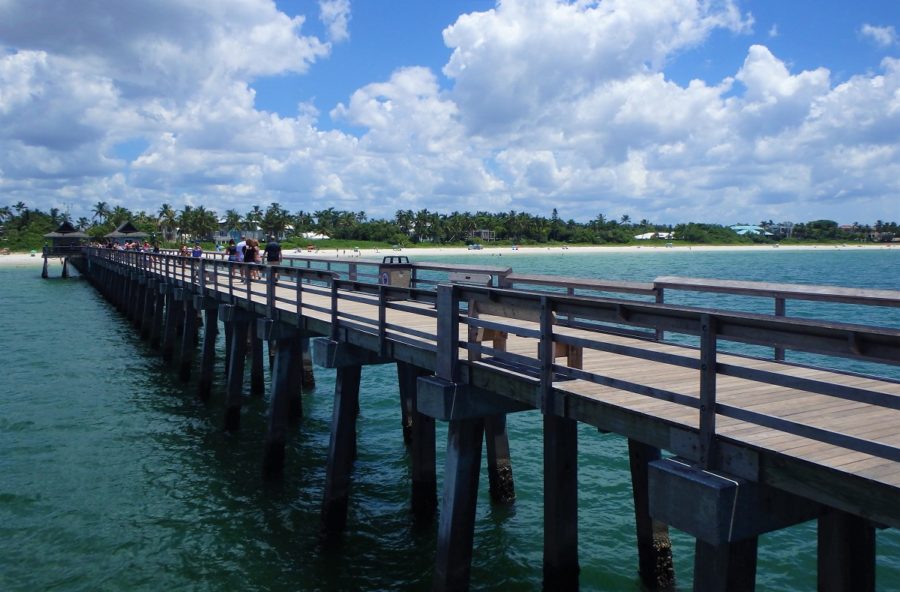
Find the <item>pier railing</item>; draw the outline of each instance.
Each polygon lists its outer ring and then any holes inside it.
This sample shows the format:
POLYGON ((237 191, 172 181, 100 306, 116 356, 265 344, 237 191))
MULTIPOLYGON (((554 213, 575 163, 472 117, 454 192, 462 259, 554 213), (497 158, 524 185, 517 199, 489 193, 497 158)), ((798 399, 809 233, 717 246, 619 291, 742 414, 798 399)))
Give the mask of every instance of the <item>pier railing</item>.
MULTIPOLYGON (((450 301, 450 320, 437 326, 448 334, 438 336, 438 344, 457 343, 459 323, 472 330, 515 336, 536 341, 537 356, 515 354, 468 339, 458 341, 458 346, 442 345, 451 376, 456 374, 460 349, 470 352, 470 358, 495 361, 517 373, 531 374, 540 381, 540 399, 534 404, 546 412, 564 413, 557 400, 559 389, 565 390, 566 381, 580 380, 696 409, 698 413, 699 462, 710 466, 714 453, 717 416, 727 417, 900 463, 900 448, 869 439, 859 438, 835 430, 825 429, 723 403, 717 400, 716 377, 724 376, 857 402, 900 411, 900 396, 814 378, 803 378, 778 372, 776 365, 762 368, 740 362, 756 358, 729 355, 728 361, 721 361, 720 342, 778 346, 794 350, 896 366, 900 364, 900 331, 854 324, 779 318, 770 316, 635 302, 619 299, 584 298, 459 286, 441 286, 437 302, 450 301), (698 392, 676 392, 637 381, 627 381, 580 368, 586 349, 695 370, 698 374, 698 392), (684 348, 684 353, 675 354, 642 346, 638 341, 625 344, 604 339, 605 334, 621 334, 621 326, 658 332, 662 331, 699 337, 700 349, 684 348), (557 324, 558 317, 565 317, 581 331, 573 332, 557 324), (467 314, 473 306, 486 312, 487 320, 467 314), (563 356, 567 363, 556 363, 563 356)), ((832 376, 851 374, 829 370, 832 376)), ((446 314, 439 306, 439 316, 446 314)))
MULTIPOLYGON (((829 368, 826 374, 811 379, 779 371, 784 362, 761 365, 744 362, 761 359, 722 352, 721 343, 733 343, 772 347, 895 366, 900 365, 900 329, 784 316, 786 299, 810 300, 893 307, 900 305, 900 293, 886 290, 864 291, 843 288, 719 281, 664 277, 652 283, 606 282, 554 277, 485 273, 480 280, 502 281, 506 287, 480 286, 467 282, 437 282, 435 288, 400 288, 359 280, 372 274, 342 274, 330 269, 303 265, 269 266, 229 262, 220 257, 198 258, 91 248, 92 256, 195 286, 201 293, 212 292, 245 302, 271 317, 281 313, 318 314, 329 317, 332 338, 340 331, 356 331, 378 337, 378 349, 384 354, 392 341, 435 351, 442 376, 458 378, 461 364, 473 362, 534 379, 539 397, 529 403, 547 413, 565 414, 561 401, 572 394, 566 389, 580 381, 677 404, 697 411, 696 461, 711 467, 716 456, 717 417, 730 418, 900 463, 900 447, 728 404, 718 400, 717 378, 723 376, 900 411, 900 396, 835 380, 853 374, 829 368), (680 393, 638 379, 626 380, 581 367, 587 350, 697 371, 697 388, 680 393), (775 298, 776 314, 764 315, 662 303, 663 290, 711 291, 775 298), (648 346, 664 334, 691 336, 699 342, 699 347, 680 346, 678 353, 648 346), (388 321, 389 310, 433 318, 434 332, 388 321), (615 291, 649 297, 660 302, 641 302, 630 299, 575 295, 577 291, 615 291), (509 335, 534 343, 532 352, 506 351, 509 335), (345 311, 347 303, 371 305, 377 310, 376 316, 345 311), (309 303, 305 294, 328 297, 329 306, 309 303), (512 288, 528 285, 557 290, 527 291, 512 288), (627 342, 609 336, 628 337, 627 342)), ((436 270, 451 277, 461 266, 418 264, 420 269, 436 270)), ((358 261, 354 264, 378 266, 378 262, 358 261)), ((883 384, 897 382, 878 377, 883 384)))

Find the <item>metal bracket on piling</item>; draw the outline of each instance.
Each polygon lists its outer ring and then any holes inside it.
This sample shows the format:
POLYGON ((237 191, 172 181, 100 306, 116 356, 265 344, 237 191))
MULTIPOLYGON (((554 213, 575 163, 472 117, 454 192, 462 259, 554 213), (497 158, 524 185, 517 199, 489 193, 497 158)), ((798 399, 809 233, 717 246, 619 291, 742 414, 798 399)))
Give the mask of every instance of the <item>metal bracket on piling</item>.
POLYGON ((373 365, 394 363, 395 359, 383 358, 376 353, 344 342, 336 341, 326 338, 312 339, 312 357, 315 364, 327 368, 332 369, 360 365, 373 365))
POLYGON ((768 486, 717 471, 708 471, 676 458, 668 458, 649 463, 649 499, 650 513, 653 518, 688 533, 705 542, 715 545, 742 541, 765 533, 817 518, 824 510, 822 506, 814 502, 768 486))
POLYGON ((417 411, 423 414, 444 421, 480 418, 534 409, 530 405, 469 385, 450 382, 435 376, 428 376, 417 379, 417 411))

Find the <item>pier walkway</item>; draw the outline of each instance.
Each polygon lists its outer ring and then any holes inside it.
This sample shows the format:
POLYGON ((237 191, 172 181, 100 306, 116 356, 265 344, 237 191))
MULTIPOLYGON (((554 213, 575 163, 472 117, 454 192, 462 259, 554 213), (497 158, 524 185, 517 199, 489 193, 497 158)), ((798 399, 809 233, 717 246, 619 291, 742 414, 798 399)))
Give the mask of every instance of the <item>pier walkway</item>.
POLYGON ((412 511, 428 516, 436 504, 434 420, 449 422, 433 587, 440 590, 467 589, 482 444, 486 440, 492 499, 507 503, 515 497, 505 424, 507 414, 537 409, 544 421, 544 587, 578 588, 576 425, 582 423, 629 438, 640 565, 635 567, 647 587, 665 589, 671 582, 667 524, 696 536, 695 590, 753 590, 758 535, 801 522, 818 519, 819 590, 874 590, 875 529, 900 527, 900 332, 895 322, 880 326, 789 315, 788 304, 806 300, 830 306, 900 308, 900 292, 892 291, 667 277, 650 282, 620 282, 517 274, 506 268, 296 257, 278 268, 230 263, 213 253, 201 259, 87 248, 73 263, 189 376, 199 310, 206 313, 199 387, 209 395, 218 321, 225 323, 228 373, 226 428, 238 429, 248 335, 254 368, 264 339, 274 356, 266 471, 277 473, 284 453, 285 415, 299 393, 301 353, 312 336, 312 359, 338 371, 323 513, 323 529, 338 532, 344 527, 355 443, 355 416, 363 364, 398 364, 399 396, 413 464, 412 511), (749 296, 771 304, 770 312, 746 312, 705 304, 713 295, 749 296), (690 293, 696 306, 665 302, 674 293, 690 293), (865 373, 846 371, 846 360, 864 363, 865 373))

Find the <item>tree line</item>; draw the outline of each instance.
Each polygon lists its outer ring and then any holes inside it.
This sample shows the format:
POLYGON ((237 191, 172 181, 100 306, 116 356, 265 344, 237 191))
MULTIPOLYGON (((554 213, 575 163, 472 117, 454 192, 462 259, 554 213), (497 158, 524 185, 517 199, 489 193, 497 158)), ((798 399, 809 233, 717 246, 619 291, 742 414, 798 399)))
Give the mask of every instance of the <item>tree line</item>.
POLYGON ((275 202, 264 209, 254 204, 247 213, 228 208, 222 215, 203 206, 184 205, 179 211, 166 202, 155 212, 135 211, 101 201, 93 205, 90 217, 73 218, 54 207, 45 212, 20 201, 10 206, 0 206, 0 248, 21 249, 38 248, 44 243, 43 235, 55 230, 64 220, 98 240, 128 220, 159 242, 170 243, 186 240, 210 240, 217 231, 253 231, 301 243, 305 233, 323 234, 333 239, 388 244, 435 244, 448 245, 495 241, 516 244, 568 243, 598 245, 643 243, 634 236, 660 232, 663 241, 675 240, 701 244, 748 244, 774 242, 828 242, 832 241, 887 242, 900 235, 896 222, 877 221, 873 224, 840 225, 832 220, 816 220, 803 223, 764 221, 753 224, 764 232, 741 235, 727 226, 692 222, 673 225, 656 224, 646 219, 635 222, 626 214, 615 220, 601 213, 585 223, 562 219, 554 207, 549 217, 522 212, 458 212, 444 213, 427 210, 397 210, 392 219, 369 219, 365 212, 336 210, 332 207, 323 210, 290 212, 275 202))

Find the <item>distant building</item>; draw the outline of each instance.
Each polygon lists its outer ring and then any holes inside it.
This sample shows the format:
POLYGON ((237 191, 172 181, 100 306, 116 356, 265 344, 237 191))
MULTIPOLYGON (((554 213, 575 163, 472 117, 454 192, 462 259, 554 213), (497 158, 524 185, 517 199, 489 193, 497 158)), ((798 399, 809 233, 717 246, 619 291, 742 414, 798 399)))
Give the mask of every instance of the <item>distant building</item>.
POLYGON ((110 233, 105 235, 105 238, 110 239, 114 242, 122 244, 126 242, 145 239, 149 237, 148 234, 137 229, 131 221, 126 221, 116 228, 116 230, 110 233))
POLYGON ((634 236, 634 239, 639 240, 646 240, 657 239, 670 240, 674 237, 674 233, 670 232, 650 232, 634 236))
POLYGON ((771 232, 766 231, 763 227, 752 225, 734 225, 729 228, 741 236, 750 235, 773 236, 771 232))
POLYGON ((494 231, 486 229, 481 229, 477 230, 473 230, 467 234, 467 238, 471 240, 492 241, 496 240, 495 233, 494 231))

